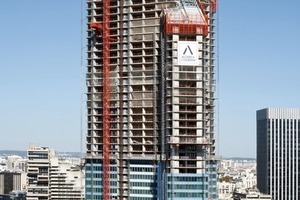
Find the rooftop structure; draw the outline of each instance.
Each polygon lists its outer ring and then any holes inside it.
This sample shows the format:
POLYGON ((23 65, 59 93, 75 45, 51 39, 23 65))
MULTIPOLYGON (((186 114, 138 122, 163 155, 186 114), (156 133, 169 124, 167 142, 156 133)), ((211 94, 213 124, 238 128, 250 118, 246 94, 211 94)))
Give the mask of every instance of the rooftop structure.
POLYGON ((86 199, 116 199, 147 200, 160 199, 217 199, 214 123, 214 93, 215 89, 214 66, 214 14, 217 2, 205 0, 89 0, 87 12, 88 18, 87 79, 87 106, 86 171, 86 199))

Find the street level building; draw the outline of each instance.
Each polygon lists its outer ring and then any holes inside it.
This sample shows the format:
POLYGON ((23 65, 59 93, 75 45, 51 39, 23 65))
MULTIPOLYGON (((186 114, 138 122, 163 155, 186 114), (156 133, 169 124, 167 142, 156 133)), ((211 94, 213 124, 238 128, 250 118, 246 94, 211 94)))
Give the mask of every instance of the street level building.
POLYGON ((214 121, 215 64, 214 60, 215 44, 215 23, 214 14, 216 10, 216 0, 88 0, 87 5, 88 30, 87 61, 87 116, 86 159, 86 199, 120 200, 189 199, 217 199, 217 176, 216 171, 214 121))
POLYGON ((300 122, 300 109, 278 108, 268 108, 257 111, 257 185, 259 190, 264 193, 272 195, 272 199, 289 200, 299 200, 300 196, 299 189, 300 191, 299 182, 299 144, 300 122))

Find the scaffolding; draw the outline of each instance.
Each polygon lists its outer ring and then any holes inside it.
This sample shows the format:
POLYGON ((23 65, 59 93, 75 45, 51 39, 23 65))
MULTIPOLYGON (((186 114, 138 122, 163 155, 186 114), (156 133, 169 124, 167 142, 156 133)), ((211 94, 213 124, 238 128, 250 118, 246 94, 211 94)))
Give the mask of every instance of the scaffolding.
POLYGON ((179 6, 175 8, 171 9, 165 9, 164 11, 165 23, 164 21, 165 27, 165 33, 169 35, 172 34, 181 34, 202 35, 207 36, 208 34, 208 18, 205 12, 202 4, 200 0, 181 0, 179 6), (188 4, 189 8, 186 8, 187 6, 188 4), (192 9, 190 9, 191 6, 192 9))
POLYGON ((166 29, 165 27, 166 34, 197 34, 206 35, 208 34, 208 30, 207 23, 203 21, 203 19, 201 15, 195 15, 189 16, 189 20, 185 20, 180 13, 168 13, 165 17, 165 23, 166 29))

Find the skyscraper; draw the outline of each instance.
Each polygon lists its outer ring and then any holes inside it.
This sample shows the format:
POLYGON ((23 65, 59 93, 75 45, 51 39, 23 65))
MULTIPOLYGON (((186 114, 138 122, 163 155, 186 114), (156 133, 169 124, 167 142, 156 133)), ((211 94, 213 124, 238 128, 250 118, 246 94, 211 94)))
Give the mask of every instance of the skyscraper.
POLYGON ((216 0, 89 0, 87 9, 88 25, 87 74, 87 98, 86 179, 86 199, 119 199, 142 200, 165 199, 217 199, 214 124, 214 93, 215 89, 214 66, 214 14, 216 10, 216 0))
POLYGON ((288 200, 299 200, 299 151, 300 113, 300 109, 276 108, 267 108, 257 111, 257 182, 259 190, 264 193, 271 194, 273 199, 288 200))

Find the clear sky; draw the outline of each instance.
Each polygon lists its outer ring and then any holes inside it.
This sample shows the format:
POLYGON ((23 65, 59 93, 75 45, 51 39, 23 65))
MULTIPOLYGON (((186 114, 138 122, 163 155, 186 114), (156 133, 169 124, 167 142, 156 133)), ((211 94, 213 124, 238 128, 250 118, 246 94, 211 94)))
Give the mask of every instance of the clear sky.
POLYGON ((0 0, 0 28, 0 89, 1 93, 0 104, 0 149, 8 149, 27 150, 29 143, 52 147, 59 151, 79 151, 80 147, 80 85, 81 17, 80 0, 54 0, 50 1, 28 0, 5 1, 0 0))
POLYGON ((256 157, 256 110, 268 107, 300 107, 300 66, 299 62, 300 56, 300 0, 294 0, 286 1, 272 0, 220 0, 219 18, 220 52, 220 141, 220 154, 224 156, 241 156, 256 157))
MULTIPOLYGON (((0 5, 0 93, 0 149, 6 149, 27 150, 29 143, 51 147, 59 151, 80 151, 80 86, 81 62, 80 58, 81 46, 81 0, 54 0, 50 1, 24 0, 7 1, 1 0, 0 5)), ((219 100, 220 104, 219 145, 220 156, 229 157, 235 156, 250 157, 256 157, 256 127, 255 116, 256 110, 267 107, 300 107, 300 96, 298 92, 300 84, 300 68, 298 60, 300 56, 300 0, 291 0, 286 2, 277 0, 219 0, 219 47, 220 91, 219 100)))

